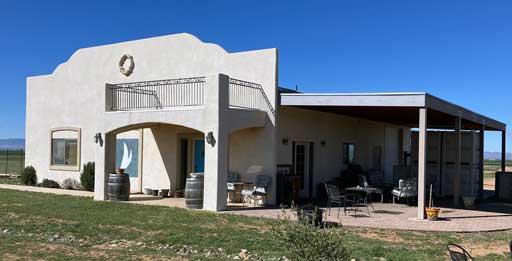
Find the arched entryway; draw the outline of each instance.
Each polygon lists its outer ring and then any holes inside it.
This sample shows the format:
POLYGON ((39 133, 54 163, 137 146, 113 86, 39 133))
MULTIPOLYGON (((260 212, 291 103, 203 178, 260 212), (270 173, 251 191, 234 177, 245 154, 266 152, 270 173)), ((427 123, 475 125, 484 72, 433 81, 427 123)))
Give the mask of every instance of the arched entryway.
MULTIPOLYGON (((169 190, 171 194, 178 190, 184 190, 186 179, 191 172, 203 172, 205 167, 204 150, 204 135, 201 131, 184 126, 167 123, 148 122, 119 127, 109 131, 105 134, 103 147, 104 151, 104 164, 96 165, 96 173, 111 173, 118 167, 126 168, 130 177, 132 193, 142 193, 145 189, 154 190, 169 190)), ((102 187, 101 180, 97 180, 96 185, 106 193, 106 188, 102 187)), ((101 154, 97 159, 101 163, 101 154)), ((101 200, 99 193, 96 198, 101 200)))

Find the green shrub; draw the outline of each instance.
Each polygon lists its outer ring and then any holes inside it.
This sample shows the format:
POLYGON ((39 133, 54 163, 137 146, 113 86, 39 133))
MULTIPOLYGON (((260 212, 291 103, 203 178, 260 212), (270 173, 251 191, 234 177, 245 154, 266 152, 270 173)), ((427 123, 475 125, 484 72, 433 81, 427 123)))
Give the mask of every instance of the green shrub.
POLYGON ((62 182, 61 186, 63 189, 74 190, 80 190, 81 188, 81 187, 80 183, 76 180, 71 178, 67 178, 62 182))
POLYGON ((308 261, 319 260, 346 260, 350 257, 347 249, 344 245, 343 229, 339 228, 318 227, 308 222, 293 222, 288 219, 284 220, 280 220, 273 225, 272 233, 277 240, 284 253, 287 253, 286 257, 292 260, 304 260, 308 261))
POLYGON ((83 189, 89 191, 94 191, 95 170, 95 163, 93 162, 89 162, 85 164, 84 163, 82 174, 81 172, 80 181, 83 189))
POLYGON ((22 184, 27 185, 33 186, 36 185, 37 181, 37 177, 35 168, 31 166, 27 166, 23 171, 21 175, 21 180, 22 184))
POLYGON ((47 179, 43 179, 43 181, 37 185, 40 187, 51 188, 60 188, 59 182, 58 184, 56 181, 47 179))

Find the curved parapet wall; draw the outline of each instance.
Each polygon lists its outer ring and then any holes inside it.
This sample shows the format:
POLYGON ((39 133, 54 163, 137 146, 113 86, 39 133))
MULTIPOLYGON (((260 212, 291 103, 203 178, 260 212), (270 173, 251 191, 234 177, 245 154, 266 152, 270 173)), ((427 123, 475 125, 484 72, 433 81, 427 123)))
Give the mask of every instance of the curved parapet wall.
MULTIPOLYGON (((225 74, 230 77, 260 84, 272 107, 276 109, 277 63, 277 49, 267 49, 234 53, 229 53, 218 45, 203 42, 193 35, 184 33, 79 49, 65 62, 61 64, 49 75, 27 77, 26 140, 26 164, 35 166, 42 178, 48 173, 50 144, 48 140, 50 130, 64 126, 73 126, 81 128, 83 140, 81 150, 82 162, 94 161, 97 147, 92 138, 98 133, 107 133, 117 128, 150 122, 160 122, 185 126, 204 132, 204 119, 193 115, 201 115, 200 111, 192 110, 182 113, 178 111, 140 112, 106 112, 106 85, 148 81, 194 77, 207 77, 213 75, 225 74), (132 72, 122 74, 120 66, 131 62, 126 68, 132 72), (131 57, 122 63, 119 61, 124 57, 131 57)), ((266 118, 264 134, 268 142, 261 145, 261 150, 275 152, 275 115, 269 112, 266 118)), ((265 165, 270 173, 274 173, 275 161, 273 156, 265 165)), ((53 174, 65 177, 77 177, 78 173, 64 172, 53 174)), ((249 127, 260 125, 259 121, 261 117, 257 116, 257 124, 252 120, 249 127)), ((244 124, 237 120, 235 128, 245 128, 244 124)))

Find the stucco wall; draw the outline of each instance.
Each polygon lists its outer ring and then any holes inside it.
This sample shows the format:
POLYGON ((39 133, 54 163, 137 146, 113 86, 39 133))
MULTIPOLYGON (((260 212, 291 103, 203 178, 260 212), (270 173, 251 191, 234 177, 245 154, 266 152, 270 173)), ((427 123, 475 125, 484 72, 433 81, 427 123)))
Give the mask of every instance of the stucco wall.
MULTIPOLYGON (((229 53, 217 45, 203 42, 191 34, 172 35, 81 49, 73 54, 68 61, 58 66, 51 75, 27 77, 26 157, 26 165, 32 165, 37 169, 40 180, 44 177, 59 180, 69 177, 77 177, 78 172, 49 171, 49 130, 58 127, 71 127, 80 128, 82 132, 81 155, 81 162, 94 161, 102 150, 93 142, 95 133, 107 133, 126 126, 149 122, 176 124, 206 132, 212 125, 207 123, 201 108, 181 111, 137 112, 105 113, 105 84, 110 83, 120 83, 217 75, 222 72, 230 77, 261 84, 273 107, 276 107, 277 63, 277 48, 236 53, 229 53), (133 74, 127 77, 119 73, 118 60, 125 54, 133 55, 135 66, 133 74)), ((274 116, 269 110, 264 131, 260 133, 269 144, 267 152, 263 158, 271 173, 275 172, 274 141, 275 137, 274 124, 274 116)), ((157 147, 148 147, 146 153, 159 155, 157 147)), ((164 140, 161 146, 170 147, 174 141, 164 140)), ((161 172, 161 167, 155 166, 150 172, 161 172)), ((215 124, 229 125, 229 121, 215 124)), ((147 177, 146 182, 152 182, 147 177)), ((243 114, 238 115, 243 118, 243 114)))
MULTIPOLYGON (((384 171, 389 171, 390 166, 398 164, 398 159, 385 161, 385 157, 386 145, 392 147, 399 147, 398 135, 394 138, 389 137, 386 139, 386 129, 389 131, 397 132, 400 127, 389 124, 370 121, 362 119, 298 108, 283 106, 278 106, 278 126, 277 137, 278 143, 277 164, 292 164, 292 147, 293 141, 305 141, 314 143, 313 169, 313 195, 316 195, 317 184, 331 180, 339 176, 342 169, 347 166, 343 163, 343 143, 355 143, 356 147, 356 152, 355 159, 356 163, 362 165, 363 169, 367 170, 372 167, 372 148, 375 146, 382 146, 382 166, 384 171), (286 145, 281 142, 283 138, 288 138, 288 144, 286 145), (321 139, 326 141, 325 147, 320 144, 321 139)), ((385 173, 386 176, 392 173, 385 173)))
POLYGON ((176 189, 178 180, 178 143, 179 135, 196 135, 199 137, 204 137, 202 133, 196 131, 188 128, 178 126, 166 125, 160 125, 160 126, 144 130, 143 155, 143 173, 142 188, 160 189, 171 189, 172 192, 176 189))

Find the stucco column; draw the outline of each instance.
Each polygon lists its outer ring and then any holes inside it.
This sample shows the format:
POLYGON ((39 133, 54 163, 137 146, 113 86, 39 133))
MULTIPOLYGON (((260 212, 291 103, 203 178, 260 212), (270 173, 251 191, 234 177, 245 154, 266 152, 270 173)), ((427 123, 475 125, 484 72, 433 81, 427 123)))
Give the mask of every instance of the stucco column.
POLYGON ((455 145, 456 149, 455 166, 455 173, 453 183, 453 203, 455 207, 459 206, 460 198, 461 170, 460 164, 461 162, 461 116, 459 116, 455 118, 455 145))
POLYGON ((419 108, 419 130, 418 163, 418 200, 417 219, 424 219, 425 207, 425 188, 426 166, 427 144, 427 108, 419 108))
POLYGON ((220 211, 226 209, 227 203, 227 180, 229 152, 228 136, 229 128, 229 77, 225 75, 221 74, 207 77, 206 82, 206 101, 203 115, 204 119, 204 126, 203 130, 206 138, 211 133, 214 139, 212 143, 205 142, 204 198, 203 208, 207 210, 216 211, 220 211))
POLYGON ((104 137, 103 146, 97 145, 95 153, 95 179, 94 200, 107 200, 107 188, 108 178, 109 174, 114 172, 115 170, 116 134, 105 134, 104 137))

